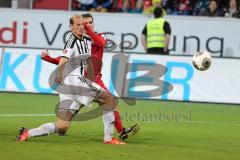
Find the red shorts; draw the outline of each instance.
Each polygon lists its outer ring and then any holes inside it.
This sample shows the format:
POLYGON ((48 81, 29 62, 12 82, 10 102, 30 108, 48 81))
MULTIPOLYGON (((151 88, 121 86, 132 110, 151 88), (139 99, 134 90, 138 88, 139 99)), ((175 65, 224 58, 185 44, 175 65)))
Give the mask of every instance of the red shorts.
POLYGON ((101 78, 102 77, 97 77, 95 81, 95 83, 102 87, 104 90, 110 93, 109 91, 104 84, 101 78))

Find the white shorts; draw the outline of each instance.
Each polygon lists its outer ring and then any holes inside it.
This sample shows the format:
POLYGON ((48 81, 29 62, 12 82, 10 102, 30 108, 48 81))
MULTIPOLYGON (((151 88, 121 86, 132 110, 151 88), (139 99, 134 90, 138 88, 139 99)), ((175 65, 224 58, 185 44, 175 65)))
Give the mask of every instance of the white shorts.
POLYGON ((59 108, 78 110, 79 110, 80 105, 90 106, 90 105, 94 99, 98 96, 101 91, 101 87, 95 83, 83 77, 75 76, 67 76, 64 81, 64 84, 59 86, 59 87, 57 90, 59 94, 60 100, 60 104, 59 108))

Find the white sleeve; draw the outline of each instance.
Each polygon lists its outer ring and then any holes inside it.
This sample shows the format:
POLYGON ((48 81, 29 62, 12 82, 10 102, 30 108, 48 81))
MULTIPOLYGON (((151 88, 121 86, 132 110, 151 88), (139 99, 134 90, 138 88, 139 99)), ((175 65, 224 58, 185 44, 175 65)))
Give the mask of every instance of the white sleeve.
POLYGON ((87 45, 88 51, 87 49, 88 54, 92 55, 92 43, 93 42, 89 41, 87 43, 88 47, 87 45))
POLYGON ((70 58, 74 53, 74 49, 70 48, 66 48, 66 50, 65 48, 60 56, 63 57, 65 57, 69 59, 70 59, 70 58))

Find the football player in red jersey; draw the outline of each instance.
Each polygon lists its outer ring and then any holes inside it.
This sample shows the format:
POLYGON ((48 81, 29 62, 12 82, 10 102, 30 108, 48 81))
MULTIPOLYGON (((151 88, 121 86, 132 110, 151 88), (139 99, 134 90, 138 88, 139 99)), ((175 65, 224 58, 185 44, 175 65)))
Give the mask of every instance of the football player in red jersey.
MULTIPOLYGON (((83 16, 85 23, 84 27, 87 35, 90 36, 93 42, 92 49, 92 60, 94 71, 94 76, 95 82, 99 85, 105 90, 109 92, 107 88, 104 84, 102 80, 102 72, 101 74, 102 66, 102 60, 103 56, 104 48, 107 42, 107 41, 103 33, 95 33, 94 30, 93 16, 91 14, 87 13, 88 14, 83 14, 83 16)), ((123 127, 119 112, 119 108, 114 111, 115 121, 114 126, 119 134, 119 138, 123 140, 124 140, 129 137, 128 136, 136 133, 139 129, 140 125, 136 124, 132 126, 127 128, 123 127)), ((43 51, 41 56, 43 60, 54 64, 58 64, 60 59, 60 57, 55 57, 57 58, 50 57, 47 51, 43 51)))

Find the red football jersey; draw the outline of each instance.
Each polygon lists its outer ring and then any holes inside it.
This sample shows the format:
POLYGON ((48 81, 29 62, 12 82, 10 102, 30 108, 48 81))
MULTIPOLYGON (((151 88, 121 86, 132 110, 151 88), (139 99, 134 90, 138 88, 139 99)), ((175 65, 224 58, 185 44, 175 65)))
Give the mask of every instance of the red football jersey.
MULTIPOLYGON (((102 71, 102 61, 104 49, 105 46, 99 46, 94 43, 92 45, 92 60, 94 71, 94 75, 96 79, 101 78, 102 76, 101 69, 102 71)), ((98 33, 99 39, 100 37, 105 40, 106 43, 106 39, 103 34, 103 33, 98 33)))

